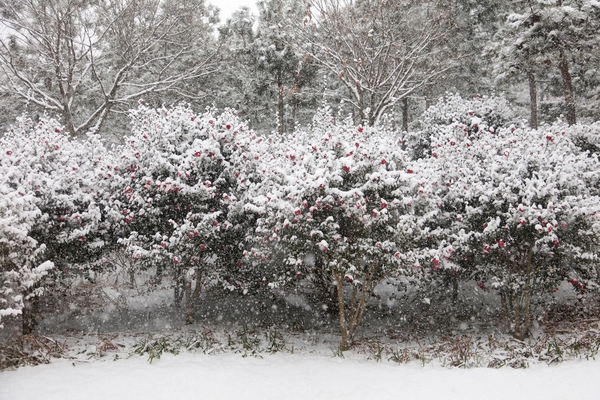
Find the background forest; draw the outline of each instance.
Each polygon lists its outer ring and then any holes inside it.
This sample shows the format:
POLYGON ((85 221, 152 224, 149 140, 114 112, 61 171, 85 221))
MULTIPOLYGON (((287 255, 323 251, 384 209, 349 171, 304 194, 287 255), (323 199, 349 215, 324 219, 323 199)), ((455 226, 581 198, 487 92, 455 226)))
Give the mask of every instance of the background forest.
MULTIPOLYGON (((288 329, 330 329, 340 334, 339 352, 359 343, 363 326, 390 338, 433 331, 496 329, 522 341, 564 320, 580 322, 596 313, 600 224, 600 85, 600 3, 594 0, 467 1, 275 0, 257 2, 258 16, 243 7, 221 22, 218 9, 202 0, 0 0, 0 226, 0 320, 24 334, 65 329, 133 331, 148 329, 149 316, 136 328, 138 302, 151 303, 152 313, 177 315, 175 324, 216 323, 224 319, 218 305, 260 315, 259 324, 285 325, 288 329), (97 312, 118 314, 121 323, 107 328, 93 318, 97 312), (283 304, 284 313, 272 312, 283 304)), ((236 316, 233 322, 251 323, 252 319, 236 316)))

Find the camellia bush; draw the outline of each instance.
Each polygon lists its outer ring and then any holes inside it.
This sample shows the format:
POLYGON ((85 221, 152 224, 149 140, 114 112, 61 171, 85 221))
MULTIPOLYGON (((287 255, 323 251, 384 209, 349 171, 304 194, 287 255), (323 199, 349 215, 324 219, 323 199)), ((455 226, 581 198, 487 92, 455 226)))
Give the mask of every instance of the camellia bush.
POLYGON ((421 129, 413 132, 408 132, 406 142, 411 152, 412 158, 416 159, 430 156, 433 151, 431 146, 433 138, 442 133, 450 124, 460 124, 476 131, 483 122, 489 128, 496 129, 510 126, 518 121, 515 110, 504 97, 495 95, 489 96, 478 95, 471 99, 464 99, 458 94, 447 93, 438 102, 425 111, 421 119, 421 129))
POLYGON ((561 281, 568 280, 581 295, 598 287, 598 236, 600 232, 600 198, 598 194, 600 171, 598 156, 581 150, 574 142, 575 132, 582 130, 580 126, 568 127, 560 122, 534 130, 524 127, 495 125, 479 117, 470 116, 467 110, 467 115, 453 123, 439 126, 431 137, 430 157, 420 160, 421 167, 429 177, 423 188, 423 195, 435 198, 440 207, 436 240, 452 246, 455 263, 483 288, 488 285, 499 293, 504 317, 511 334, 520 339, 529 334, 532 322, 534 301, 556 290, 561 281))
POLYGON ((252 152, 252 143, 262 141, 229 109, 218 115, 211 110, 199 115, 183 105, 172 108, 152 109, 142 105, 132 112, 132 135, 126 138, 125 144, 115 149, 115 163, 104 172, 113 196, 111 217, 117 221, 116 234, 119 242, 133 259, 140 260, 140 264, 157 267, 159 277, 164 269, 173 276, 175 301, 178 305, 185 295, 186 323, 193 323, 194 307, 203 286, 221 284, 229 289, 240 289, 241 285, 229 278, 234 274, 231 270, 241 264, 246 228, 254 220, 244 212, 242 205, 243 189, 254 180, 252 166, 260 156, 252 152))
POLYGON ((412 246, 419 233, 419 217, 417 200, 406 195, 416 190, 418 185, 395 134, 336 121, 326 107, 315 118, 312 125, 305 130, 299 130, 272 143, 269 158, 264 158, 267 174, 252 204, 260 215, 256 230, 251 234, 256 244, 252 252, 265 262, 276 250, 281 248, 285 257, 279 271, 265 278, 274 287, 284 286, 305 275, 312 280, 321 276, 334 285, 341 332, 340 348, 344 350, 349 347, 357 332, 374 289, 384 279, 411 273, 420 253, 412 246))
POLYGON ((0 222, 0 255, 4 297, 2 301, 13 304, 2 313, 22 313, 24 334, 30 333, 34 328, 39 299, 50 282, 59 282, 73 264, 88 264, 101 255, 108 226, 104 221, 104 204, 103 191, 96 183, 96 169, 104 154, 104 148, 97 137, 92 135, 83 141, 71 141, 54 119, 43 119, 38 123, 34 123, 24 115, 18 120, 16 125, 0 139, 0 189, 2 196, 0 200, 1 217, 0 222))
POLYGON ((172 277, 174 304, 184 306, 185 323, 192 323, 203 288, 213 287, 246 295, 313 284, 309 290, 339 319, 342 351, 349 348, 355 340, 376 287, 385 280, 403 291, 427 304, 441 299, 451 282, 454 300, 462 283, 497 293, 507 330, 519 339, 529 335, 538 305, 544 305, 562 283, 569 282, 581 300, 598 288, 598 241, 600 234, 600 162, 597 150, 598 124, 568 126, 560 122, 532 130, 512 120, 509 106, 503 99, 482 97, 467 101, 451 95, 427 112, 422 125, 423 142, 404 142, 404 136, 384 127, 366 127, 335 119, 327 106, 320 110, 309 127, 265 138, 255 134, 232 111, 195 113, 186 106, 154 109, 142 105, 131 112, 132 129, 121 145, 108 149, 94 134, 79 140, 69 139, 55 120, 45 118, 36 124, 24 116, 0 140, 0 317, 22 314, 24 334, 34 331, 40 296, 109 259, 125 260, 132 284, 140 268, 155 268, 154 284, 164 276, 172 277))

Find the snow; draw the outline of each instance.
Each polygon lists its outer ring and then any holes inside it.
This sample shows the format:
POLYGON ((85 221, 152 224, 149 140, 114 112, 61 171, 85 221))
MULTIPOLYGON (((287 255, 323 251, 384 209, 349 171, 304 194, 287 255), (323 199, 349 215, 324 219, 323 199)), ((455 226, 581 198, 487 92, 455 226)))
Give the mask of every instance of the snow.
POLYGON ((68 360, 57 360, 50 364, 0 373, 0 400, 16 399, 23 400, 44 398, 45 400, 94 399, 227 399, 433 399, 542 399, 546 400, 571 398, 576 392, 578 400, 597 399, 600 388, 600 361, 572 361, 550 366, 538 364, 528 369, 449 369, 427 365, 423 367, 419 364, 398 365, 386 362, 378 363, 362 359, 307 355, 281 354, 267 355, 263 358, 243 358, 239 355, 229 354, 207 356, 187 353, 177 356, 168 354, 150 364, 143 358, 138 356, 116 361, 94 361, 74 364, 68 360))

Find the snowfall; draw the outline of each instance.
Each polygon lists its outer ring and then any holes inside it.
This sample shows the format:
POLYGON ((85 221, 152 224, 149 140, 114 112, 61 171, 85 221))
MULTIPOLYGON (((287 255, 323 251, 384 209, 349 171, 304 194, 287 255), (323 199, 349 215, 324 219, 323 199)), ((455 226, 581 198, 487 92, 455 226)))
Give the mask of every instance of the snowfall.
POLYGON ((111 361, 105 360, 74 363, 69 360, 55 360, 51 364, 21 368, 0 373, 0 399, 4 400, 133 399, 383 399, 542 399, 546 400, 575 398, 579 400, 600 398, 600 361, 569 361, 556 365, 536 364, 527 369, 491 368, 454 369, 416 364, 401 365, 349 357, 343 358, 330 356, 282 354, 266 355, 262 358, 242 357, 238 354, 203 355, 187 353, 176 356, 167 353, 150 364, 145 357, 135 356, 123 360, 111 361))

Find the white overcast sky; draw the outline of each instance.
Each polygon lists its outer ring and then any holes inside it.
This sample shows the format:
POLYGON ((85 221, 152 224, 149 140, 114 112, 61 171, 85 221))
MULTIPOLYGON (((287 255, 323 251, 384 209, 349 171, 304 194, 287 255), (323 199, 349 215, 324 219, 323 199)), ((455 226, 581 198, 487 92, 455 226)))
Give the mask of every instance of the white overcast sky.
POLYGON ((256 0, 208 0, 208 2, 216 6, 221 10, 219 15, 220 15, 221 22, 225 22, 225 20, 229 18, 233 12, 242 6, 247 6, 255 13, 257 12, 256 5, 255 6, 256 0))

